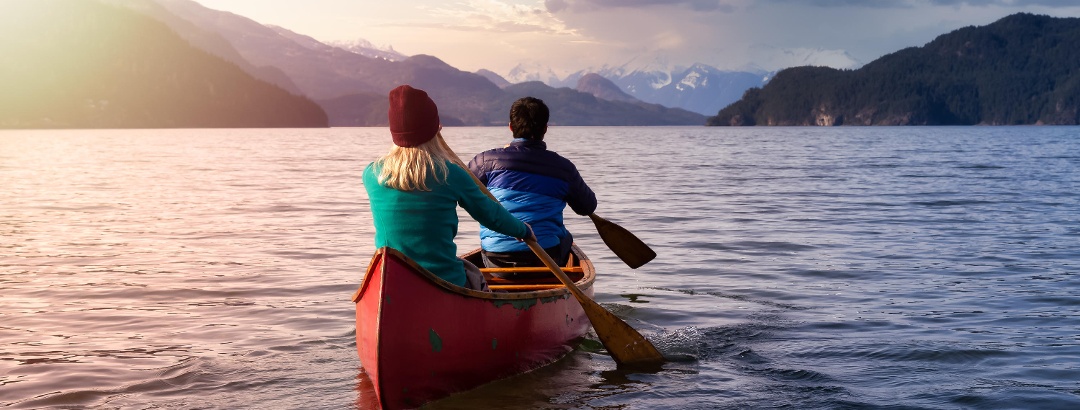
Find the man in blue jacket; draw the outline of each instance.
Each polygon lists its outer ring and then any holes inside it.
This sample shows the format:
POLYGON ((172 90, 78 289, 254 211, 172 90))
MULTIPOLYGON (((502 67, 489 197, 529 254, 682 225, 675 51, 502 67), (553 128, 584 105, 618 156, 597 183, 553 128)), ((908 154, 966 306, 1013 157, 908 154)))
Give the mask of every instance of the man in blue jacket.
MULTIPOLYGON (((513 215, 530 225, 539 243, 557 263, 566 264, 573 238, 563 223, 562 212, 567 204, 578 215, 592 214, 597 206, 595 194, 583 180, 572 162, 547 148, 544 140, 550 111, 541 99, 526 96, 514 102, 510 110, 510 126, 514 139, 508 146, 486 151, 476 155, 468 165, 470 170, 513 215)), ((512 237, 503 235, 481 226, 480 232, 484 263, 490 267, 543 266, 542 262, 532 253, 524 242, 512 237)))

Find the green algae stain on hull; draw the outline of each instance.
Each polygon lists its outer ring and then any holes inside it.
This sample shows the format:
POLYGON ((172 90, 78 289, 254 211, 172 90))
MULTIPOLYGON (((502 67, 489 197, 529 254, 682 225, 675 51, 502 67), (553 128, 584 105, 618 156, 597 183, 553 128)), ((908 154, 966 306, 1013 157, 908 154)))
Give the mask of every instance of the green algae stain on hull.
POLYGON ((508 304, 519 310, 527 310, 534 306, 538 303, 539 299, 515 299, 513 300, 494 300, 493 303, 496 307, 500 307, 508 304))
POLYGON ((570 294, 563 294, 565 295, 560 295, 542 298, 541 297, 540 302, 545 304, 547 303, 551 303, 559 301, 561 299, 568 299, 570 296, 570 294))
POLYGON ((436 333, 434 329, 429 329, 429 342, 434 352, 440 352, 442 349, 442 341, 440 336, 436 333))

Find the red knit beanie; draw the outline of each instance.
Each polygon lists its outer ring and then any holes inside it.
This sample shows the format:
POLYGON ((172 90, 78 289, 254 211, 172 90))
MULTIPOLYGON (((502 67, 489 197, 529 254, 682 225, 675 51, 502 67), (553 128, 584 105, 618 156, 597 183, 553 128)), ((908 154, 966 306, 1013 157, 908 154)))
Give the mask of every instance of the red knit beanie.
POLYGON ((408 85, 402 85, 389 92, 389 107, 388 114, 390 130, 395 144, 402 147, 414 147, 427 142, 433 138, 440 129, 440 124, 437 106, 425 91, 413 88, 408 85))

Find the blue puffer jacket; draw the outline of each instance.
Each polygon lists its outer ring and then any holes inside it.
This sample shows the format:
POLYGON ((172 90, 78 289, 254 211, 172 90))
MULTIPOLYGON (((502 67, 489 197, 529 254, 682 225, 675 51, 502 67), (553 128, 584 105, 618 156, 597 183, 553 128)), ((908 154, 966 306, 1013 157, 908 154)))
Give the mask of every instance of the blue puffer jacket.
MULTIPOLYGON (((562 211, 567 204, 578 215, 588 215, 595 211, 597 204, 594 193, 583 180, 572 162, 554 152, 546 150, 546 142, 523 139, 515 139, 509 146, 486 151, 476 155, 468 165, 470 169, 491 192, 514 216, 531 225, 539 243, 544 249, 557 245, 567 232, 563 224, 562 211)), ((517 252, 530 250, 526 244, 514 238, 497 233, 482 226, 480 232, 482 249, 492 252, 517 252)))

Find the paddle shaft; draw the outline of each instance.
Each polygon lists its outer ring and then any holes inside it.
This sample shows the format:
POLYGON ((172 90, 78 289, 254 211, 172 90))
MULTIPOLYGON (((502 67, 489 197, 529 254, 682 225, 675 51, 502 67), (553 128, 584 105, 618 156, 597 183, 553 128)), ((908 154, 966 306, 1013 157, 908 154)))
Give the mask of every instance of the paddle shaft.
MULTIPOLYGON (((634 329, 616 316, 605 309, 587 295, 563 272, 561 268, 533 238, 523 240, 536 255, 576 298, 589 319, 602 343, 619 365, 654 366, 663 363, 664 359, 661 353, 644 337, 634 329)), ((482 182, 476 177, 447 144, 440 134, 435 136, 454 162, 469 174, 480 190, 494 201, 498 202, 482 182)))

